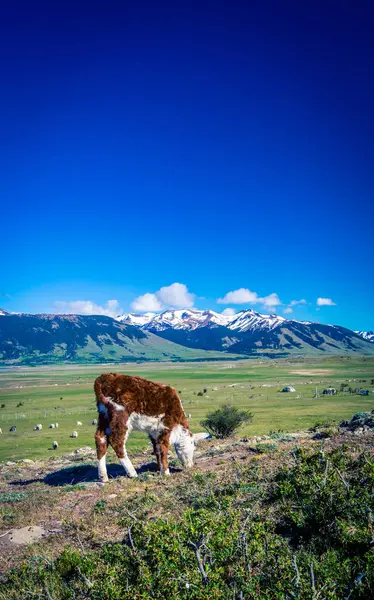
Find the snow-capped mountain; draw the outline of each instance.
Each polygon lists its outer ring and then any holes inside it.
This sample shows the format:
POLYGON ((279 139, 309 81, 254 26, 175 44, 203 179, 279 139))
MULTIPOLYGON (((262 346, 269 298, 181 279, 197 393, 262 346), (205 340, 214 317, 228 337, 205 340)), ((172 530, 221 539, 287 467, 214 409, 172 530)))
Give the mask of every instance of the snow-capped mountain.
POLYGON ((143 315, 127 314, 117 317, 122 323, 139 326, 143 331, 148 331, 168 340, 190 348, 231 352, 242 354, 253 354, 274 352, 285 355, 291 352, 314 354, 319 351, 330 353, 358 352, 372 354, 373 346, 368 343, 369 339, 339 325, 325 325, 317 323, 305 322, 285 318, 275 314, 263 314, 250 309, 240 311, 233 315, 225 315, 211 310, 179 309, 177 310, 168 310, 160 314, 147 313, 143 315))
POLYGON ((197 329, 213 325, 225 327, 233 331, 237 330, 241 332, 258 329, 265 329, 270 330, 286 320, 284 318, 274 314, 271 315, 261 314, 253 310, 243 310, 233 315, 224 315, 211 310, 207 310, 203 311, 195 309, 181 309, 177 310, 168 310, 160 314, 148 313, 142 315, 130 314, 125 314, 116 318, 123 323, 140 326, 143 329, 155 332, 160 332, 171 328, 179 330, 193 331, 197 329))
POLYGON ((252 310, 243 310, 230 317, 230 320, 227 326, 230 330, 237 330, 241 332, 251 331, 260 329, 271 330, 283 323, 287 319, 275 314, 262 314, 252 310))
POLYGON ((116 317, 116 320, 123 323, 140 327, 142 327, 151 321, 157 314, 150 312, 142 314, 136 314, 132 313, 120 315, 116 317))
POLYGON ((362 337, 364 339, 370 342, 374 343, 374 332, 372 331, 367 331, 369 332, 363 331, 355 331, 355 333, 362 337))
POLYGON ((11 314, 9 313, 8 312, 1 308, 0 309, 0 316, 5 316, 11 314))

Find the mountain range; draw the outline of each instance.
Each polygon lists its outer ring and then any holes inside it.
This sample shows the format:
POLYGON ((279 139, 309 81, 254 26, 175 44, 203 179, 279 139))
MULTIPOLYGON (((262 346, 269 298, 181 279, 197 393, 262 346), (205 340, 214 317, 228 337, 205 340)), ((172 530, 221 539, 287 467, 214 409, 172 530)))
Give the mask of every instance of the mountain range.
POLYGON ((226 315, 210 310, 183 309, 185 310, 169 310, 160 314, 148 313, 140 315, 130 313, 116 317, 120 322, 133 325, 144 331, 152 332, 159 336, 187 347, 223 351, 231 353, 251 355, 270 353, 316 354, 321 353, 339 354, 350 353, 374 354, 374 349, 369 342, 374 341, 367 332, 356 332, 338 325, 328 325, 285 318, 276 314, 262 314, 250 309, 240 311, 232 315, 226 315))
POLYGON ((69 362, 93 363, 154 360, 161 361, 207 360, 262 356, 281 357, 289 355, 356 354, 374 354, 374 332, 356 332, 338 325, 327 325, 284 318, 275 314, 262 314, 250 309, 241 311, 233 315, 227 315, 210 310, 185 309, 181 310, 168 310, 160 314, 153 313, 120 315, 116 319, 106 316, 98 316, 9 313, 0 308, 0 364, 35 364, 69 362))
POLYGON ((39 364, 68 362, 91 363, 142 361, 152 360, 159 361, 204 360, 220 358, 220 353, 187 348, 162 338, 152 333, 118 321, 106 316, 57 315, 49 314, 11 314, 1 311, 0 316, 0 364, 39 364))

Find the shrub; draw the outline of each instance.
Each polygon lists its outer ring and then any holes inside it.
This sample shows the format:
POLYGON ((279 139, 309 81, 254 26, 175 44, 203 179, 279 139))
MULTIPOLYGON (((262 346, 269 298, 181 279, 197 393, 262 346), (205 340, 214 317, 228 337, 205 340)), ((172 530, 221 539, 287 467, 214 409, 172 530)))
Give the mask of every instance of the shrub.
POLYGON ((263 454, 267 453, 270 454, 274 454, 277 450, 277 444, 273 443, 259 443, 261 444, 257 444, 256 448, 259 453, 263 454))
POLYGON ((20 502, 24 500, 29 497, 29 494, 25 492, 8 492, 10 493, 5 493, 0 495, 0 503, 7 503, 20 502))
POLYGON ((252 412, 241 410, 238 408, 227 404, 208 414, 205 420, 202 420, 200 423, 209 433, 219 439, 222 439, 228 437, 238 430, 242 425, 251 421, 253 417, 252 412))

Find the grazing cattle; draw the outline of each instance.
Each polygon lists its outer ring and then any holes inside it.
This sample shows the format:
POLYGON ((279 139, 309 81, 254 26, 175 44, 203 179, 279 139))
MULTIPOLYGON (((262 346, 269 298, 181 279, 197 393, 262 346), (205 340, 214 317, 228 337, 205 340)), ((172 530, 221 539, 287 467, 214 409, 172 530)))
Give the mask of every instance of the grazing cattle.
POLYGON ((37 430, 42 430, 42 424, 37 424, 34 428, 35 432, 37 430))
POLYGON ((2 434, 2 429, 0 427, 0 434, 2 434))
POLYGON ((78 421, 77 420, 77 424, 76 422, 77 426, 82 426, 82 422, 78 421))
POLYGON ((16 426, 12 426, 9 431, 11 432, 15 432, 16 430, 16 426))
POLYGON ((58 428, 59 426, 59 424, 57 423, 55 423, 55 428, 58 428))
POLYGON ((188 413, 188 418, 190 419, 192 417, 191 413, 188 413))
POLYGON ((97 419, 93 419, 92 421, 92 425, 97 425, 97 419))
POLYGON ((55 428, 55 424, 50 424, 49 428, 55 428))
POLYGON ((70 437, 75 438, 79 437, 78 436, 78 432, 77 431, 73 431, 70 437))
POLYGON ((54 449, 54 450, 58 448, 58 443, 57 441, 53 441, 52 445, 52 449, 54 449))
MULTIPOLYGON (((126 440, 131 430, 146 432, 151 440, 157 460, 157 466, 160 473, 169 476, 168 459, 168 451, 171 443, 174 444, 177 455, 183 466, 192 467, 196 438, 190 431, 187 419, 180 400, 176 390, 166 385, 149 381, 142 378, 111 373, 102 375, 96 379, 94 387, 99 415, 95 438, 97 453, 99 478, 104 482, 108 481, 106 466, 106 455, 108 444, 112 446, 126 472, 129 477, 136 477, 137 473, 126 453, 126 440)), ((208 434, 200 434, 200 439, 210 437, 208 434)))

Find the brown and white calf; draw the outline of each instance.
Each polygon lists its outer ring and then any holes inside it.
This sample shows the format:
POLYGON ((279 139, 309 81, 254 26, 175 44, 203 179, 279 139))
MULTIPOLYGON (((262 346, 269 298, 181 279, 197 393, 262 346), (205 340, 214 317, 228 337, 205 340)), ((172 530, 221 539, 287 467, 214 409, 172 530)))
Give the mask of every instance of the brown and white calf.
POLYGON ((168 452, 170 444, 174 445, 178 457, 184 467, 191 467, 193 463, 193 457, 196 441, 209 437, 208 433, 192 435, 180 400, 176 390, 168 386, 141 378, 112 373, 102 375, 96 379, 94 386, 99 415, 95 438, 97 453, 99 478, 104 482, 108 481, 106 465, 106 455, 108 444, 112 446, 126 472, 129 477, 136 477, 137 473, 126 453, 126 441, 131 430, 147 433, 152 443, 157 460, 157 467, 161 474, 169 475, 168 460, 168 452))

